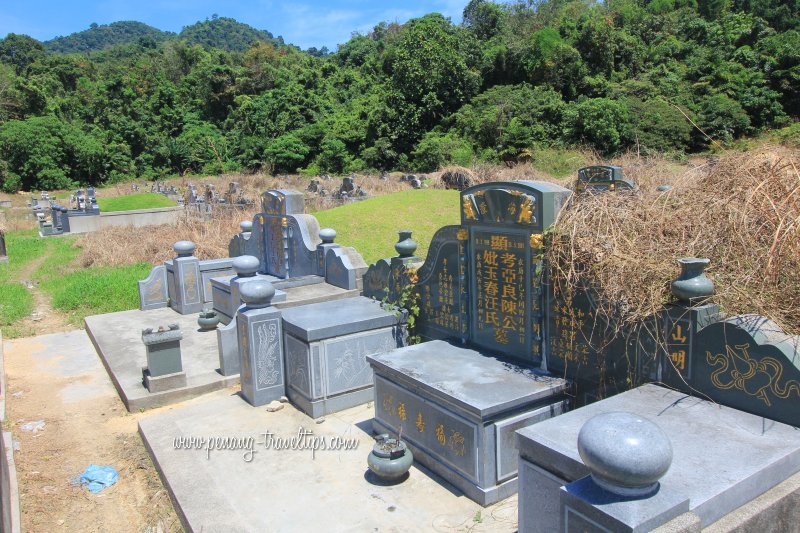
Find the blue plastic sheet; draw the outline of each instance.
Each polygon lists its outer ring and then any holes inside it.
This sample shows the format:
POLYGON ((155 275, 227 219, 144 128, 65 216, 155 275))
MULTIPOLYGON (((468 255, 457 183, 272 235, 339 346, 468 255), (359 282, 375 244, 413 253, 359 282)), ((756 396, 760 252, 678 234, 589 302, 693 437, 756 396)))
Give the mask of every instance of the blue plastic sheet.
POLYGON ((79 478, 81 484, 87 485, 89 491, 95 494, 116 483, 118 479, 118 472, 111 466, 101 466, 90 464, 79 478))

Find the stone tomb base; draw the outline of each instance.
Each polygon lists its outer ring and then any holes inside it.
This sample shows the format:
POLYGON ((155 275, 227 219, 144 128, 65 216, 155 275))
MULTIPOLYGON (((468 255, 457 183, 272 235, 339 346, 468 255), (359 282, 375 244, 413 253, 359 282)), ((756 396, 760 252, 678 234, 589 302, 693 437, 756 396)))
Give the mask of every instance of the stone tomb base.
POLYGON ((520 457, 519 518, 520 532, 583 531, 638 531, 647 528, 647 517, 656 517, 659 510, 684 511, 676 502, 688 500, 688 511, 697 517, 702 528, 706 527, 784 481, 800 470, 800 434, 795 428, 655 385, 649 384, 578 409, 552 420, 523 429, 517 433, 520 457), (591 491, 585 487, 589 471, 581 461, 577 448, 577 437, 582 426, 595 415, 616 411, 626 411, 647 419, 659 426, 669 437, 674 453, 670 468, 660 481, 659 495, 632 501, 607 501, 593 509, 585 504, 591 497, 591 491))
POLYGON ((283 310, 284 349, 287 368, 287 394, 290 400, 304 412, 314 418, 369 402, 373 399, 373 374, 365 356, 388 352, 404 345, 404 336, 397 313, 383 309, 379 302, 363 297, 347 299, 296 307, 283 310))
POLYGON ((568 408, 564 393, 567 383, 561 379, 544 376, 532 370, 497 359, 481 352, 452 345, 444 341, 431 341, 367 358, 375 373, 375 407, 374 432, 399 434, 402 430, 402 439, 410 445, 417 461, 442 476, 476 502, 485 506, 515 494, 517 490, 518 457, 514 441, 514 431, 560 414, 568 408))

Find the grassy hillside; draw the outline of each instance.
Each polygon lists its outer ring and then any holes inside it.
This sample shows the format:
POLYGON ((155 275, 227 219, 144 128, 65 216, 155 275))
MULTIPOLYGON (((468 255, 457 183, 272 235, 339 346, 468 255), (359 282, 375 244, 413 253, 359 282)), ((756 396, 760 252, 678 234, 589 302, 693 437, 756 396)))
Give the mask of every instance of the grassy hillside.
POLYGON ((393 248, 398 239, 398 230, 413 230, 412 238, 419 244, 415 255, 425 258, 430 241, 436 230, 443 226, 459 223, 458 191, 426 189, 399 192, 346 205, 314 214, 320 222, 321 227, 333 227, 337 232, 336 243, 355 247, 369 265, 380 259, 398 255, 393 248))
POLYGON ((97 199, 98 204, 102 212, 126 211, 142 209, 147 209, 167 207, 173 207, 177 204, 172 200, 160 194, 150 193, 141 193, 124 196, 104 198, 101 197, 97 199))

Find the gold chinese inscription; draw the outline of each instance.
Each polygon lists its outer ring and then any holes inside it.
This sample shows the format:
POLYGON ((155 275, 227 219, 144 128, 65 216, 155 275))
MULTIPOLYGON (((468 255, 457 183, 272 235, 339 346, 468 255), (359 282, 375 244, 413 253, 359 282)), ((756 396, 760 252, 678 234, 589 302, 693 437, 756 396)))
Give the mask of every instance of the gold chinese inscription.
POLYGON ((796 380, 791 380, 781 383, 781 379, 784 369, 780 361, 772 357, 763 357, 759 358, 751 356, 749 343, 725 346, 725 353, 713 354, 709 351, 706 352, 706 359, 708 364, 716 368, 711 375, 711 380, 714 386, 722 390, 734 389, 759 399, 768 407, 772 406, 771 399, 786 399, 793 394, 800 398, 800 383, 796 380))
POLYGON ((525 237, 520 235, 507 235, 476 232, 474 252, 476 283, 477 330, 495 342, 509 348, 525 347, 526 341, 526 319, 527 315, 526 302, 526 285, 525 260, 526 246, 525 237))
POLYGON ((552 356, 563 360, 566 364, 573 363, 585 366, 589 364, 590 352, 588 344, 584 339, 584 328, 587 323, 587 313, 582 308, 574 306, 574 292, 568 288, 554 304, 552 310, 554 320, 555 334, 550 336, 550 352, 552 356))
POLYGON ((464 196, 462 203, 463 211, 465 219, 470 220, 476 220, 476 216, 472 202, 471 196, 464 196))
POLYGON ((417 415, 416 426, 419 432, 423 433, 425 429, 425 424, 423 418, 422 413, 418 413, 417 415))
POLYGON ((447 441, 444 425, 442 424, 438 424, 435 429, 435 431, 438 443, 442 445, 442 446, 446 445, 447 441))
MULTIPOLYGON (((426 283, 420 286, 421 304, 421 315, 425 317, 425 321, 457 333, 461 331, 462 324, 459 314, 461 289, 459 287, 458 279, 464 267, 457 262, 449 261, 447 257, 443 257, 437 267, 436 272, 435 283, 426 283)), ((463 252, 463 244, 459 244, 459 253, 463 252)))
POLYGON ((684 319, 679 319, 670 323, 667 339, 667 348, 669 361, 674 369, 687 379, 691 377, 689 350, 690 342, 690 324, 684 319))

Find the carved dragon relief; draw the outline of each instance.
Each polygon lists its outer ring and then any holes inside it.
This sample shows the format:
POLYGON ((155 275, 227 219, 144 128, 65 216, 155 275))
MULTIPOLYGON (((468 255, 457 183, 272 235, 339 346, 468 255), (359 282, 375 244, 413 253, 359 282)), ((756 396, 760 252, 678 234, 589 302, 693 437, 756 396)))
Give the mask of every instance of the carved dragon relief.
POLYGON ((762 400, 768 407, 772 405, 770 396, 780 399, 787 399, 793 392, 800 398, 800 382, 792 379, 781 385, 780 381, 783 371, 783 367, 779 360, 772 357, 753 358, 749 353, 750 343, 738 344, 733 347, 726 345, 724 354, 714 354, 706 350, 706 361, 717 369, 711 374, 711 380, 714 386, 722 390, 736 389, 762 400))

